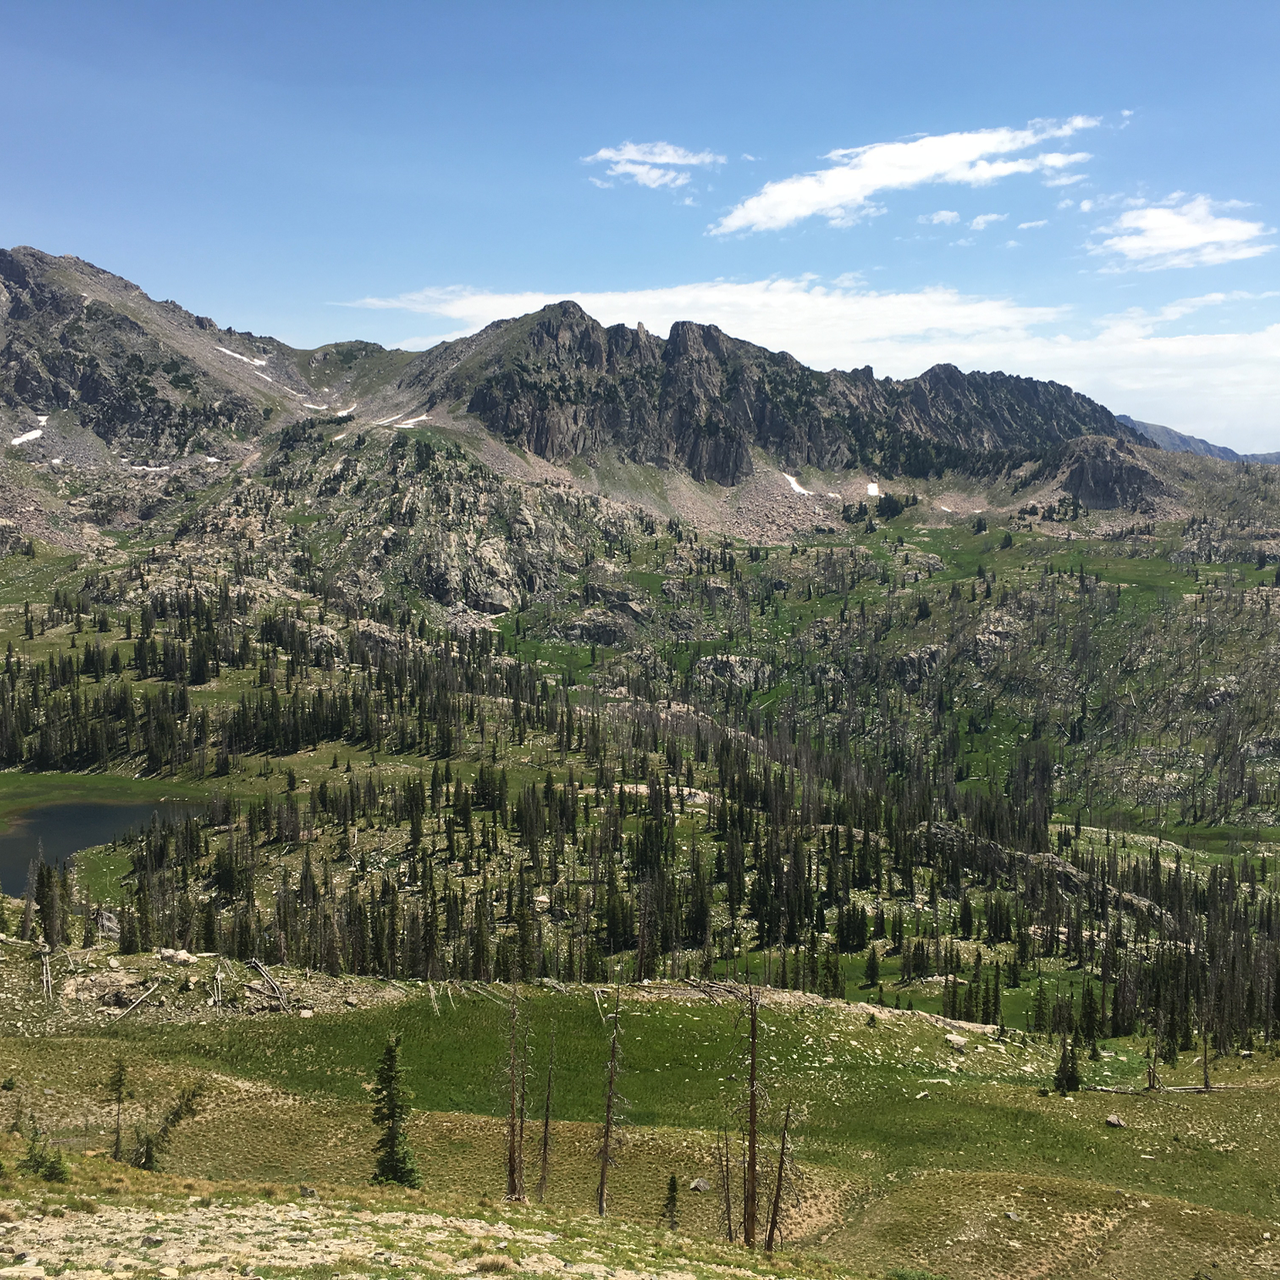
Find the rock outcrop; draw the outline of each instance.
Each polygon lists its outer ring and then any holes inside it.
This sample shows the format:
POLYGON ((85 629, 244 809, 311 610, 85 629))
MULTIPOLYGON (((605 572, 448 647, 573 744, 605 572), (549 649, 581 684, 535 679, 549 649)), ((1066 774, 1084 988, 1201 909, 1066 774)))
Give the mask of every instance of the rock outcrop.
POLYGON ((694 478, 732 485, 752 473, 751 448, 765 449, 787 467, 837 469, 857 465, 912 475, 972 465, 975 451, 1037 451, 1092 432, 1130 439, 1135 434, 1103 407, 1059 384, 995 373, 966 373, 942 364, 909 381, 875 378, 871 370, 817 372, 791 357, 730 337, 714 326, 677 322, 665 342, 639 327, 603 327, 573 302, 561 302, 529 316, 492 325, 478 335, 434 348, 406 369, 399 386, 427 404, 462 404, 496 433, 530 452, 556 462, 613 448, 635 462, 687 469, 694 478))

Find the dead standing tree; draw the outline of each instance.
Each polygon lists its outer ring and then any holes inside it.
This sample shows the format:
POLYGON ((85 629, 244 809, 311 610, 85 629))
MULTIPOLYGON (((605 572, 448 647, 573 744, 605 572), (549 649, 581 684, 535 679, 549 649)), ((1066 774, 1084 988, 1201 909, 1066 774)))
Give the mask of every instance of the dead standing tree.
POLYGON ((779 1223, 785 1176, 787 1167, 787 1141, 791 1110, 791 1102, 787 1106, 782 1129, 777 1174, 765 1247, 766 1254, 772 1254, 779 1231, 779 1223))
POLYGON ((604 1218, 607 1208, 607 1173, 615 1158, 615 1109, 617 1101, 617 1079, 619 1068, 619 1033, 620 993, 615 991, 615 1007, 611 1016, 612 1028, 610 1043, 610 1054, 607 1071, 606 1104, 600 1156, 601 1169, 597 1200, 598 1215, 604 1218))
POLYGON ((525 1065, 527 1054, 527 1033, 521 1038, 517 985, 513 977, 510 986, 508 1041, 508 1093, 509 1101, 507 1131, 507 1184, 505 1200, 523 1203, 527 1201, 524 1185, 523 1150, 523 1138, 525 1103, 525 1065))
POLYGON ((541 1145, 539 1177, 536 1189, 538 1203, 544 1203, 548 1179, 551 1115, 555 1046, 554 1026, 550 1035, 549 1052, 541 1145))
MULTIPOLYGON (((757 1237, 759 1165, 759 1126, 761 1105, 765 1100, 759 1074, 760 997, 758 989, 748 981, 745 988, 735 983, 697 983, 698 988, 717 1005, 724 998, 734 1001, 739 1007, 738 1023, 745 1021, 748 1080, 746 1103, 745 1149, 742 1167, 742 1240, 750 1249, 755 1247, 757 1237)), ((725 1226, 728 1240, 734 1239, 734 1216, 732 1207, 731 1170, 728 1131, 726 1127, 721 1165, 723 1182, 725 1226)))
POLYGON ((743 1241, 750 1249, 755 1247, 757 1218, 758 1132, 760 1091, 758 1067, 759 996, 755 987, 748 984, 745 1011, 748 1021, 749 1064, 748 1095, 747 1158, 745 1172, 743 1219, 743 1241))

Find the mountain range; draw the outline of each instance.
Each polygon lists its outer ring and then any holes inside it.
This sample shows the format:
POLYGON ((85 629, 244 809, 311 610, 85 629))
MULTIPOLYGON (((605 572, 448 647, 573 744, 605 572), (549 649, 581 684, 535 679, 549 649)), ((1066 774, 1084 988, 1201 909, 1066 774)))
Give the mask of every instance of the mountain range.
POLYGON ((351 341, 301 351, 269 337, 226 329, 169 301, 156 302, 131 283, 82 261, 23 247, 0 253, 0 411, 15 436, 46 428, 81 429, 103 448, 157 465, 192 456, 220 455, 275 428, 316 414, 403 426, 438 409, 470 415, 507 443, 556 464, 613 451, 626 460, 685 472, 695 480, 732 486, 753 473, 753 449, 789 468, 860 469, 919 477, 1037 456, 1087 434, 1150 444, 1140 424, 1117 417, 1098 403, 1058 383, 938 365, 911 379, 876 378, 870 368, 816 372, 793 358, 726 335, 714 326, 681 321, 664 340, 639 326, 601 326, 573 302, 562 302, 417 354, 351 341))

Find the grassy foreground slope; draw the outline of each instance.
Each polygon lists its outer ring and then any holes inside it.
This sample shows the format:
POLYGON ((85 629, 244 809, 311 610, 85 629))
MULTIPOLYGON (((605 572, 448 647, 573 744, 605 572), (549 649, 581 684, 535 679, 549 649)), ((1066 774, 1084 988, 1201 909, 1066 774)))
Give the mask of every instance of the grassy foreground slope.
MULTIPOLYGON (((11 1174, 26 1144, 9 1135, 7 1193, 21 1212, 96 1203, 134 1218, 80 1220, 84 1244, 98 1250, 132 1230, 166 1237, 174 1247, 144 1254, 160 1265, 203 1271, 200 1240, 222 1240, 232 1208, 246 1219, 240 1241, 250 1262, 261 1232, 299 1233, 273 1219, 279 1200, 295 1201, 349 1244, 346 1259, 307 1255, 308 1275, 473 1269, 493 1229, 386 1216, 404 1210, 511 1224, 515 1255, 541 1254, 661 1275, 673 1254, 699 1276, 726 1265, 753 1270, 764 1260, 715 1241, 722 1236, 716 1134, 742 1122, 745 1047, 735 1009, 686 984, 657 984, 622 995, 624 1146, 610 1182, 611 1218, 593 1225, 606 1038, 594 991, 523 988, 520 1008, 530 1030, 528 1185, 536 1180, 546 1059, 554 1029, 556 1058, 550 1173, 545 1206, 504 1207, 505 1008, 501 986, 330 981, 278 970, 294 1009, 314 1008, 310 1017, 209 1008, 198 995, 216 962, 230 990, 255 976, 222 959, 181 971, 150 956, 118 957, 121 970, 170 994, 122 1023, 68 998, 55 1024, 32 1023, 31 965, 11 946, 3 967, 6 1032, 0 1051, 15 1123, 44 1131, 72 1155, 72 1182, 63 1188, 11 1174), (425 1178, 422 1193, 385 1193, 369 1187, 374 1135, 367 1098, 378 1047, 391 1029, 401 1030, 416 1108, 411 1134, 425 1178), (207 1091, 201 1114, 180 1128, 164 1163, 174 1176, 144 1174, 104 1159, 115 1125, 106 1080, 117 1054, 128 1064, 133 1090, 124 1121, 153 1123, 183 1087, 199 1081, 207 1091), (663 1228, 664 1199, 671 1174, 680 1186, 676 1237, 663 1228), (447 1267, 425 1231, 467 1246, 447 1267), (320 1205, 299 1197, 298 1183, 320 1188, 320 1205), (701 1176, 713 1189, 700 1195, 688 1189, 701 1176)), ((1271 1054, 1216 1062, 1211 1093, 1142 1093, 1147 1068, 1140 1041, 1104 1041, 1099 1062, 1083 1063, 1086 1084, 1126 1091, 1048 1094, 1057 1048, 1047 1041, 856 1003, 769 991, 762 1017, 766 1151, 771 1186, 781 1108, 794 1104, 797 1171, 786 1192, 782 1247, 768 1271, 878 1275, 910 1267, 944 1276, 1254 1274, 1271 1260, 1265 1233, 1280 1234, 1268 1137, 1278 1118, 1280 1070, 1271 1054)), ((48 1265, 69 1228, 48 1219, 19 1226, 48 1265)), ((1199 1081, 1198 1063, 1160 1069, 1165 1085, 1199 1081)), ((78 956, 82 976, 111 969, 101 948, 78 956)), ((260 1255, 259 1274, 301 1274, 260 1255)))

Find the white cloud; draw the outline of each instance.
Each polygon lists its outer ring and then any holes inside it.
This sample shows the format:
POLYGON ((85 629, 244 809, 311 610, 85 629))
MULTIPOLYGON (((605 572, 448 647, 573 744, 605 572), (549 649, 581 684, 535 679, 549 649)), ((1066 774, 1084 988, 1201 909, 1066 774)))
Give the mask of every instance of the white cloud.
POLYGON ((959 221, 959 212, 948 210, 940 210, 928 215, 920 215, 917 220, 921 223, 934 225, 945 224, 953 224, 959 221))
POLYGON ((1129 210, 1100 231, 1111 234, 1099 244, 1090 245, 1091 253, 1118 257, 1122 261, 1118 269, 1150 270, 1220 264, 1256 257, 1272 251, 1275 245, 1260 243, 1261 238, 1275 233, 1262 223, 1215 214, 1215 208, 1239 207, 1236 202, 1216 203, 1199 194, 1177 207, 1167 205, 1129 210))
POLYGON ((970 224, 970 229, 977 231, 985 230, 986 227, 994 223, 1003 221, 1007 219, 1008 214, 984 214, 974 218, 970 224))
MULTIPOLYGON (((966 295, 945 287, 898 293, 868 291, 855 280, 839 286, 803 278, 738 282, 714 281, 635 291, 496 294, 460 288, 427 289, 395 298, 371 298, 355 305, 430 315, 448 323, 451 339, 570 296, 604 324, 642 320, 654 332, 665 333, 674 320, 688 319, 716 324, 727 333, 791 354, 817 368, 874 366, 880 376, 908 377, 938 362, 1061 381, 1112 407, 1244 450, 1280 450, 1280 427, 1274 407, 1280 400, 1280 324, 1251 330, 1169 333, 1169 327, 1206 307, 1220 308, 1247 301, 1250 295, 1223 293, 1178 300, 1152 313, 1135 310, 1103 319, 1092 332, 1066 331, 1069 308, 1024 306, 1007 299, 966 295)), ((402 341, 404 348, 423 348, 442 340, 440 335, 402 341)))
POLYGON ((877 192, 906 189, 932 182, 983 186, 1014 173, 1057 172, 1089 158, 1085 153, 1065 154, 1056 151, 1008 159, 1049 139, 1063 138, 1100 123, 1097 119, 1078 116, 1064 122, 1033 122, 1024 129, 1000 128, 962 132, 832 151, 824 158, 834 163, 827 169, 771 182, 733 209, 711 228, 714 234, 781 229, 814 215, 826 217, 834 226, 849 225, 868 215, 877 192))
POLYGON ((1059 174, 1046 179, 1044 185, 1048 187, 1062 187, 1069 186, 1084 180, 1087 175, 1078 173, 1072 174, 1059 174))
MULTIPOLYGON (((395 309, 447 318, 473 332, 496 319, 523 314, 570 297, 604 324, 644 322, 651 331, 666 332, 676 320, 692 319, 720 326, 725 331, 775 349, 792 350, 799 358, 828 368, 853 354, 858 343, 945 333, 964 335, 995 332, 1019 332, 1062 315, 1060 308, 1023 307, 1008 300, 966 296, 946 287, 902 293, 884 293, 862 289, 853 278, 842 284, 825 284, 812 277, 742 282, 713 281, 644 290, 605 292, 536 292, 497 294, 459 288, 430 288, 392 298, 368 298, 351 305, 380 309, 395 309)), ((438 341, 424 339, 413 345, 438 341)))
POLYGON ((1038 220, 1023 222, 1018 224, 1018 230, 1038 228, 1047 225, 1047 218, 1038 220))
MULTIPOLYGON (((666 142, 634 143, 628 141, 617 147, 602 148, 591 156, 583 157, 583 163, 609 163, 608 174, 652 189, 682 187, 690 180, 689 168, 724 164, 727 157, 708 151, 694 152, 666 142)), ((590 180, 597 186, 612 186, 594 177, 590 180)))

